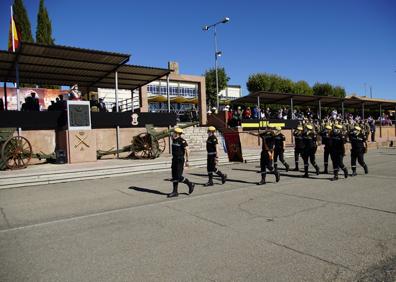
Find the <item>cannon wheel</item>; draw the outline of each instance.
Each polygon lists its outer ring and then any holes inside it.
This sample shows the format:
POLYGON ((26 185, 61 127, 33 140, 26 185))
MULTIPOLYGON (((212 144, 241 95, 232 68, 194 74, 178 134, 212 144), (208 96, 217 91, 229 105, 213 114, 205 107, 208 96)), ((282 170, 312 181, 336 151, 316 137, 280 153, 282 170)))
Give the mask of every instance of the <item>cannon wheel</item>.
POLYGON ((29 163, 32 156, 32 147, 29 141, 25 137, 19 136, 15 136, 6 140, 3 145, 1 151, 1 160, 5 163, 6 167, 12 170, 17 169, 25 168, 29 163))
POLYGON ((142 159, 149 159, 156 158, 158 155, 158 144, 157 140, 153 139, 151 135, 147 133, 141 133, 133 138, 132 145, 132 151, 131 156, 135 158, 142 159))

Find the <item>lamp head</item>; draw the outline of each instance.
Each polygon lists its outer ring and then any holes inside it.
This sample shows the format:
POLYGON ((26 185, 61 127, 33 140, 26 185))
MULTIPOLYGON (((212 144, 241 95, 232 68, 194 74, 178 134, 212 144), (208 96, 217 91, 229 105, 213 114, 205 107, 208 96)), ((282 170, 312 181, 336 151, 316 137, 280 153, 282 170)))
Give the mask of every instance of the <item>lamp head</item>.
POLYGON ((202 29, 204 31, 205 31, 209 30, 209 26, 205 25, 202 29))
POLYGON ((221 22, 222 23, 226 23, 230 21, 230 18, 229 17, 225 17, 221 22))

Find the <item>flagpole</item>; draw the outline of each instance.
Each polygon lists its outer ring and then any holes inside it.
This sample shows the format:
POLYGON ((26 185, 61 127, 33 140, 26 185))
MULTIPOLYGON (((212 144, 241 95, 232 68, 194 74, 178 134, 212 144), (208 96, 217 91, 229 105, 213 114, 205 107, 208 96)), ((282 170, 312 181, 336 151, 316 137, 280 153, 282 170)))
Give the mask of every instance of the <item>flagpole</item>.
MULTIPOLYGON (((16 82, 14 85, 14 86, 16 89, 17 107, 17 111, 20 111, 20 102, 19 79, 19 66, 17 61, 15 65, 16 67, 16 82)), ((10 8, 11 12, 11 24, 12 42, 12 46, 14 54, 16 50, 15 42, 15 39, 14 30, 16 30, 15 22, 13 18, 13 7, 11 4, 10 8)))

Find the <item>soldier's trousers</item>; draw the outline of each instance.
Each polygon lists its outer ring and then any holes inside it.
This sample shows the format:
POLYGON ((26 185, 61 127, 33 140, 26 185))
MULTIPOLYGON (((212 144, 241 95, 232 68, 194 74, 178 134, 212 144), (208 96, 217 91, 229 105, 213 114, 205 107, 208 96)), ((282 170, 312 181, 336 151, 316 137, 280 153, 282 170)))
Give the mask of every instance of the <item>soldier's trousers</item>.
POLYGON ((359 164, 363 167, 367 166, 366 165, 364 159, 364 154, 363 150, 357 150, 359 151, 353 150, 351 152, 351 166, 353 170, 356 169, 356 160, 357 160, 359 164))
POLYGON ((324 165, 326 169, 327 169, 330 152, 330 150, 326 145, 324 148, 324 165))
POLYGON ((273 162, 274 160, 274 167, 277 168, 277 163, 278 157, 280 161, 283 165, 288 166, 284 159, 284 150, 275 150, 274 153, 273 162))
POLYGON ((316 160, 315 156, 316 148, 314 149, 308 151, 308 150, 303 151, 302 157, 304 162, 304 169, 308 169, 309 164, 308 161, 316 168, 317 167, 316 160))
POLYGON ((272 164, 272 160, 270 160, 269 153, 268 151, 261 151, 260 165, 261 171, 260 171, 262 175, 265 175, 267 169, 272 172, 274 170, 272 164))
POLYGON ((172 158, 172 164, 171 168, 172 174, 172 182, 183 182, 184 180, 183 174, 184 166, 184 158, 172 158))
POLYGON ((295 148, 294 152, 295 162, 296 168, 298 168, 299 158, 300 155, 302 158, 302 152, 304 152, 300 149, 295 148))
POLYGON ((330 155, 332 160, 334 172, 338 174, 339 169, 345 170, 345 166, 343 162, 343 157, 344 159, 343 153, 339 153, 335 152, 336 153, 331 153, 331 155, 330 155))

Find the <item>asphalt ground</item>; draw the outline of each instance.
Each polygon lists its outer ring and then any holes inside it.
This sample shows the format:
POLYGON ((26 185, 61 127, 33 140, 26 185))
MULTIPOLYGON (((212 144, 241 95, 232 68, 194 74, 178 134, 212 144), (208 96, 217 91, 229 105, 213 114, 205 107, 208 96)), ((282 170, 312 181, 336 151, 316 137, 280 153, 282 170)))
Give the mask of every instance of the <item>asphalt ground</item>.
MULTIPOLYGON (((204 168, 188 169, 184 175, 197 184, 193 195, 187 195, 187 187, 181 183, 179 189, 182 194, 177 198, 169 199, 165 196, 172 190, 168 172, 149 173, 138 175, 0 190, 0 281, 395 281, 396 251, 396 149, 371 150, 366 156, 370 174, 364 175, 362 167, 358 167, 358 176, 333 182, 330 175, 315 175, 312 170, 310 179, 301 178, 302 172, 281 172, 281 180, 277 184, 273 175, 268 175, 268 184, 259 187, 258 163, 244 163, 221 166, 221 170, 228 174, 230 180, 222 186, 218 178, 214 187, 204 187, 207 177, 204 168)), ((323 170, 322 159, 318 155, 318 162, 323 170)), ((350 160, 348 156, 344 162, 349 165, 350 160)), ((293 168, 292 158, 287 158, 293 168)))

